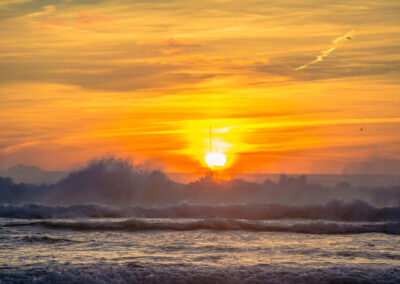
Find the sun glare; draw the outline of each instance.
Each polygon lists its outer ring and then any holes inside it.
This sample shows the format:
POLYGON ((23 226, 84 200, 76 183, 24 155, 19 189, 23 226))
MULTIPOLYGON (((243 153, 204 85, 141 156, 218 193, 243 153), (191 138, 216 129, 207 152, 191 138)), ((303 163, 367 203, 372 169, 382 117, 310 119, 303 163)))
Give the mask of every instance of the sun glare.
POLYGON ((205 159, 206 162, 209 167, 212 168, 215 166, 219 166, 221 167, 225 165, 226 161, 226 155, 225 155, 221 153, 213 152, 206 154, 205 159))

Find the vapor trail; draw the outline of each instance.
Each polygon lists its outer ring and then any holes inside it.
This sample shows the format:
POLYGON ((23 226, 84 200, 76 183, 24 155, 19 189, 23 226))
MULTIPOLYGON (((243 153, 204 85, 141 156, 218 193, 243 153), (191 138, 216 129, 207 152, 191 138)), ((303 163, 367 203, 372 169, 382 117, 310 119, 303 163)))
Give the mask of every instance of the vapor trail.
POLYGON ((343 35, 338 37, 331 42, 335 45, 334 46, 328 49, 321 51, 321 52, 316 58, 316 59, 308 63, 294 69, 296 71, 307 68, 309 66, 318 62, 323 61, 323 58, 327 56, 333 51, 336 49, 338 44, 344 39, 351 36, 354 32, 354 30, 351 30, 343 35))

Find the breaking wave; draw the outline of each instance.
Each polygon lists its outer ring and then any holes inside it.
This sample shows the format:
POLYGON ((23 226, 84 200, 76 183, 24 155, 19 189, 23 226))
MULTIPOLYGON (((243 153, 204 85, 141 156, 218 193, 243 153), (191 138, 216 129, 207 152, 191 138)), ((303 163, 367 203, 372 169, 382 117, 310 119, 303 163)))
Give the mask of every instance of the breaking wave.
POLYGON ((367 203, 360 200, 356 200, 351 202, 345 202, 337 200, 333 200, 325 204, 319 205, 293 206, 271 204, 267 205, 254 204, 209 206, 183 204, 176 206, 153 208, 132 207, 118 208, 96 205, 77 205, 62 207, 64 206, 48 206, 32 204, 18 206, 12 205, 0 205, 0 217, 7 218, 30 219, 75 218, 111 218, 126 217, 155 218, 215 218, 236 219, 259 220, 290 219, 298 219, 346 221, 400 221, 400 206, 380 208, 372 206, 367 203))
POLYGON ((400 235, 400 222, 370 223, 354 223, 316 222, 279 222, 251 221, 224 219, 211 219, 183 221, 173 221, 161 222, 153 220, 149 221, 142 219, 130 219, 132 220, 113 222, 99 222, 85 221, 81 222, 61 221, 42 221, 26 223, 12 223, 5 225, 6 227, 19 226, 43 227, 49 229, 64 230, 87 231, 125 231, 129 232, 150 231, 190 231, 203 230, 226 231, 241 231, 264 232, 285 232, 315 234, 350 234, 373 233, 383 233, 387 234, 400 235))

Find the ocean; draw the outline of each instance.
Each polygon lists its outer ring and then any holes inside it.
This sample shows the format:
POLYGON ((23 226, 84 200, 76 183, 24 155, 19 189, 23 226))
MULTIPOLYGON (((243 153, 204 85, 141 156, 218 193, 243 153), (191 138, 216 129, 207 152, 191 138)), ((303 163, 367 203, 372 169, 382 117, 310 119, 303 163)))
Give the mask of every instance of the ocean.
POLYGON ((121 208, 98 205, 48 206, 40 205, 0 205, 0 283, 7 283, 400 283, 400 207, 377 208, 361 202, 345 203, 331 202, 321 206, 300 206, 296 207, 254 204, 225 206, 221 205, 207 206, 184 205, 160 208, 127 207, 121 208))
POLYGON ((110 159, 92 162, 86 167, 73 172, 58 182, 47 184, 18 183, 9 178, 0 178, 0 283, 303 283, 400 283, 400 188, 395 180, 376 179, 367 186, 356 181, 365 179, 354 177, 344 180, 330 177, 330 185, 305 176, 280 176, 279 180, 269 179, 260 182, 238 179, 223 181, 206 176, 189 183, 176 182, 161 171, 147 171, 120 160, 110 159))

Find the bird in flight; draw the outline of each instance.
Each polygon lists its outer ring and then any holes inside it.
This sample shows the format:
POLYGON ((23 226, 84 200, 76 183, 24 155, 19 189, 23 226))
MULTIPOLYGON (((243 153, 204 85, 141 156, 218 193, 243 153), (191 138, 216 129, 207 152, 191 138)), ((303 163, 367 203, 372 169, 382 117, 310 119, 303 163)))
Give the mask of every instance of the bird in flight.
POLYGON ((346 37, 348 38, 346 39, 351 40, 351 37, 349 36, 346 37))
POLYGON ((360 131, 363 131, 363 128, 360 128, 360 131))

